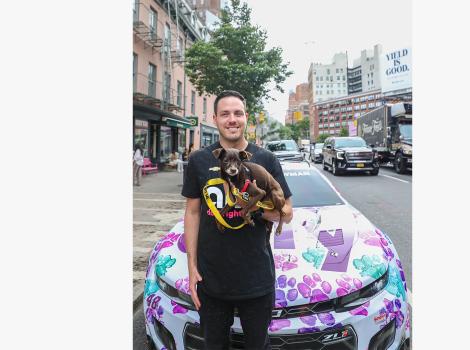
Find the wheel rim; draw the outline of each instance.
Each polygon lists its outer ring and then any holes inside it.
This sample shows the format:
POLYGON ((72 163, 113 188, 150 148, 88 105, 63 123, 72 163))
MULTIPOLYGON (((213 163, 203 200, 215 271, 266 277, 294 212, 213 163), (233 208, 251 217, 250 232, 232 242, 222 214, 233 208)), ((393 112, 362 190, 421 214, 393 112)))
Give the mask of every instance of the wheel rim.
POLYGON ((398 156, 396 159, 395 163, 395 167, 396 171, 399 171, 400 170, 401 160, 401 156, 398 156))

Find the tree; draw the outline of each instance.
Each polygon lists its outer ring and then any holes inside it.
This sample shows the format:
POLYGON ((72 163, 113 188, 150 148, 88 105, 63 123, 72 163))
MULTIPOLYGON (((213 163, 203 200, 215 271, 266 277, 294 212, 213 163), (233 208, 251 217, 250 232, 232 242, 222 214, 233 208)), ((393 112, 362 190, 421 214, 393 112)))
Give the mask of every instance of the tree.
POLYGON ((250 114, 261 111, 263 106, 263 99, 275 99, 270 96, 270 86, 274 83, 274 89, 284 93, 281 85, 293 72, 288 70, 288 63, 282 63, 282 50, 279 46, 266 51, 267 32, 250 23, 251 10, 246 3, 240 5, 240 0, 231 0, 231 9, 227 7, 221 11, 221 21, 213 33, 209 42, 199 41, 195 42, 193 46, 186 51, 186 60, 185 69, 190 81, 200 94, 217 94, 224 90, 237 90, 246 98, 247 109, 250 114))
POLYGON ((343 127, 340 131, 340 132, 339 136, 349 136, 349 131, 348 129, 343 127))
POLYGON ((331 135, 328 134, 320 134, 316 139, 316 143, 324 143, 324 142, 326 139, 327 138, 331 135))

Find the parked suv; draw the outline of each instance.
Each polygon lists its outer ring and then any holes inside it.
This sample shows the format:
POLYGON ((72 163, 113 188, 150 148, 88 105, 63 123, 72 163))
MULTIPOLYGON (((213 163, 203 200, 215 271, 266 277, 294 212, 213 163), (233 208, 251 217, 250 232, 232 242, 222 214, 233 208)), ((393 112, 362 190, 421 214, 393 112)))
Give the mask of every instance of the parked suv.
POLYGON ((297 145, 294 140, 281 140, 277 141, 271 141, 267 143, 265 148, 274 153, 276 157, 280 160, 288 161, 291 160, 298 161, 302 161, 304 158, 297 145))
POLYGON ((376 151, 366 145, 365 140, 360 137, 330 137, 325 140, 322 151, 323 155, 323 169, 326 170, 331 169, 334 176, 347 171, 369 171, 371 175, 377 175, 379 172, 379 165, 376 151))

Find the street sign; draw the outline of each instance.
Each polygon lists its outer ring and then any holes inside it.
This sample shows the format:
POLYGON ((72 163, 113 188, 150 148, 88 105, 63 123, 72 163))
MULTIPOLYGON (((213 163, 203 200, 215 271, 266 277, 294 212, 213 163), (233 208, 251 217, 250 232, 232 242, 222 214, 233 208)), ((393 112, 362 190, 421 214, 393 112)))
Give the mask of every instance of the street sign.
POLYGON ((198 126, 198 117, 196 116, 192 116, 190 117, 186 117, 191 124, 192 127, 194 127, 198 126))

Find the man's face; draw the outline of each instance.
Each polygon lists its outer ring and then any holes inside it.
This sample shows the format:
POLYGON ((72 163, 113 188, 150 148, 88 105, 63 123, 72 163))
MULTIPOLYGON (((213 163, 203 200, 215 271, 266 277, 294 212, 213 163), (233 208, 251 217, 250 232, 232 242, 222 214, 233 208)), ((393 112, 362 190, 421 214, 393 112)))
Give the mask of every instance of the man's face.
POLYGON ((236 142, 244 138, 244 132, 247 122, 247 117, 243 103, 239 98, 232 96, 227 96, 218 101, 217 113, 214 117, 214 121, 219 131, 221 138, 231 142, 236 142))

